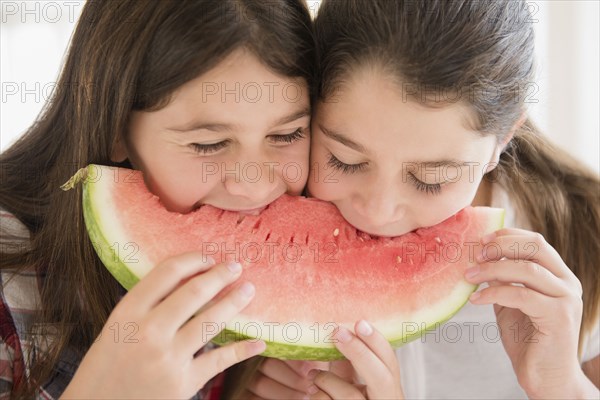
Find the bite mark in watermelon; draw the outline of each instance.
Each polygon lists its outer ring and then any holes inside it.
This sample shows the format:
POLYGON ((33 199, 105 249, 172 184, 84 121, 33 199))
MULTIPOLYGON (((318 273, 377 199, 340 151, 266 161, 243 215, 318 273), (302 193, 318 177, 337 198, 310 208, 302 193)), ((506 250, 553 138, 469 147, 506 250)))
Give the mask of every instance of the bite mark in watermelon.
POLYGON ((420 229, 396 238, 373 237, 358 230, 346 222, 334 205, 315 199, 283 195, 258 215, 240 217, 239 213, 203 206, 188 214, 168 212, 157 197, 149 192, 139 171, 95 165, 91 165, 73 177, 65 187, 71 187, 83 179, 83 207, 86 226, 97 253, 109 271, 128 290, 164 258, 193 250, 200 250, 217 261, 236 260, 244 266, 243 275, 231 288, 250 280, 255 285, 256 294, 250 305, 228 324, 215 341, 220 344, 245 338, 260 338, 268 343, 263 355, 285 359, 330 360, 343 357, 333 344, 332 333, 337 325, 353 329, 354 323, 362 318, 368 320, 395 346, 400 346, 452 317, 466 302, 476 287, 463 279, 464 271, 474 264, 481 236, 503 227, 504 210, 486 207, 468 207, 436 226, 420 229))

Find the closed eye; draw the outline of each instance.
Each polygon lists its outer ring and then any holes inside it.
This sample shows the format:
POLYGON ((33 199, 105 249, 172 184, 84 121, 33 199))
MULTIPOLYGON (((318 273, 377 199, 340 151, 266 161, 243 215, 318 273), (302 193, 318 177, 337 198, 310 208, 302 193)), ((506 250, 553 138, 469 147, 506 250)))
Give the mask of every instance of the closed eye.
POLYGON ((365 162, 357 164, 347 164, 341 161, 331 153, 329 153, 329 159, 327 163, 328 165, 337 170, 339 170, 343 173, 348 174, 359 172, 365 169, 369 165, 365 162))
POLYGON ((440 193, 442 187, 442 183, 428 184, 419 180, 411 172, 407 175, 412 182, 416 189, 427 194, 431 194, 436 195, 440 193))
MULTIPOLYGON (((277 143, 290 144, 306 137, 305 129, 301 128, 297 128, 294 132, 284 135, 270 135, 269 138, 271 141, 277 143)), ((217 143, 211 144, 203 144, 193 143, 189 145, 197 152, 201 154, 206 155, 215 153, 229 145, 230 141, 229 139, 217 143)))
POLYGON ((302 128, 298 128, 293 132, 289 134, 283 135, 271 135, 270 138, 273 142, 278 143, 283 143, 290 144, 299 140, 303 139, 306 135, 305 130, 302 128))
POLYGON ((193 143, 189 145, 197 152, 201 154, 211 154, 216 152, 224 148, 229 144, 229 140, 225 140, 220 142, 212 144, 201 144, 193 143))

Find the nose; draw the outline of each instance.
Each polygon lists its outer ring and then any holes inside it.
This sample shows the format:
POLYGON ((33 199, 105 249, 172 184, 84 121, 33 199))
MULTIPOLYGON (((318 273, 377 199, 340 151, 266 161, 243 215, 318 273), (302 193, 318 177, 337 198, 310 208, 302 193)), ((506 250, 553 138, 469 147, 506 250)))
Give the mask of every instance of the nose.
POLYGON ((356 211, 364 220, 368 224, 373 227, 382 226, 401 219, 406 214, 406 208, 405 201, 399 188, 399 184, 392 182, 373 182, 373 184, 359 191, 353 199, 352 205, 356 211))
POLYGON ((273 193, 277 190, 278 184, 278 176, 273 163, 265 162, 247 161, 249 162, 238 162, 227 165, 221 174, 224 179, 224 184, 227 191, 231 195, 245 198, 252 205, 260 206, 273 199, 273 193))

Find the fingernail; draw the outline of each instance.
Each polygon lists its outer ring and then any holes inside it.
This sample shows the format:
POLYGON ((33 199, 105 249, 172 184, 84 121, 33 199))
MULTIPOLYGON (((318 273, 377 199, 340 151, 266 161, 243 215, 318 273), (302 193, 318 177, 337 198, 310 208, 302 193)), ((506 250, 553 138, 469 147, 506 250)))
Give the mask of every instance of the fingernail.
POLYGON ((240 293, 246 297, 252 297, 255 293, 255 288, 253 284, 249 282, 246 282, 241 285, 239 289, 240 293))
POLYGON ((352 338, 351 333, 346 328, 340 327, 339 328, 335 336, 342 343, 348 343, 352 338))
POLYGON ((373 330, 370 324, 364 320, 360 320, 357 326, 357 331, 360 335, 365 336, 370 336, 373 332, 373 330))
POLYGON ((233 274, 238 274, 240 271, 241 273, 242 268, 241 264, 236 262, 230 261, 228 262, 227 262, 226 266, 230 271, 233 274))
POLYGON ((216 263, 216 262, 213 257, 207 256, 202 255, 201 258, 203 263, 204 263, 207 265, 215 265, 216 263))
POLYGON ((309 386, 311 387, 308 387, 307 391, 309 395, 315 395, 319 390, 317 386, 313 385, 309 386))
POLYGON ((480 271, 480 267, 476 266, 469 268, 466 271, 465 276, 467 279, 471 279, 478 275, 480 271))
POLYGON ((488 234, 483 236, 481 240, 481 242, 482 244, 486 244, 490 242, 496 237, 496 233, 494 232, 488 234))
POLYGON ((310 370, 320 369, 320 365, 325 365, 325 363, 316 361, 303 361, 300 370, 301 375, 307 377, 310 370))
POLYGON ((480 298, 481 295, 479 291, 477 291, 473 293, 470 296, 470 300, 475 301, 480 298))
MULTIPOLYGON (((316 377, 321 371, 317 369, 313 369, 308 372, 307 377, 310 380, 314 380, 316 377)), ((310 393, 313 394, 315 393, 310 393)))

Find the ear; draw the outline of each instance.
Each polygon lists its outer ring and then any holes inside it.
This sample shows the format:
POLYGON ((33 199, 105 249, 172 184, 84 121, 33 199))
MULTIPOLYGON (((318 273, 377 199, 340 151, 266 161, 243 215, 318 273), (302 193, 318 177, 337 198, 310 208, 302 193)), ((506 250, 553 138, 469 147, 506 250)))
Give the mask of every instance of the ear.
POLYGON ((485 173, 490 172, 496 168, 499 162, 500 156, 504 150, 510 142, 514 136, 517 130, 524 124, 527 119, 527 115, 524 111, 517 121, 513 126, 508 134, 504 138, 504 139, 495 146, 494 151, 491 158, 487 165, 485 173))
POLYGON ((117 135, 113 144, 110 157, 111 161, 116 163, 120 163, 124 161, 128 158, 128 153, 126 144, 124 139, 121 134, 117 135))

